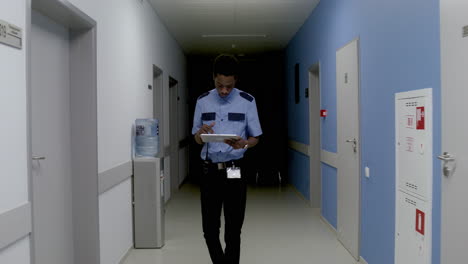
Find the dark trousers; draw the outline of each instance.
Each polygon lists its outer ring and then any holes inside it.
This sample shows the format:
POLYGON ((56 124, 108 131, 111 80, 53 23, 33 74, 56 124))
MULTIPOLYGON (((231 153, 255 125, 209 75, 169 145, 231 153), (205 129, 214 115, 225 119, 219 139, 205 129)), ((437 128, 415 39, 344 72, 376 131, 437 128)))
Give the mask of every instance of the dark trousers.
POLYGON ((246 184, 245 175, 240 179, 227 179, 226 169, 219 170, 216 164, 203 163, 203 175, 201 181, 201 200, 202 218, 204 237, 206 241, 210 256, 213 264, 238 264, 240 256, 241 231, 245 215, 246 197, 246 184), (219 237, 221 222, 220 221, 222 208, 224 208, 225 230, 225 235, 224 235, 226 247, 223 252, 219 237))

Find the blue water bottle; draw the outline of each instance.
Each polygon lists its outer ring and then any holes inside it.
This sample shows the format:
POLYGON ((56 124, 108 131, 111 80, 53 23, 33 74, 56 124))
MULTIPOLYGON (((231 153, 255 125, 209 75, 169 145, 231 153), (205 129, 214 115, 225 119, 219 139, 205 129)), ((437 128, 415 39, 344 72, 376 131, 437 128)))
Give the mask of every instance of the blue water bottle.
POLYGON ((135 155, 138 157, 154 157, 158 154, 159 146, 159 127, 157 119, 136 119, 135 124, 136 129, 135 144, 135 155))

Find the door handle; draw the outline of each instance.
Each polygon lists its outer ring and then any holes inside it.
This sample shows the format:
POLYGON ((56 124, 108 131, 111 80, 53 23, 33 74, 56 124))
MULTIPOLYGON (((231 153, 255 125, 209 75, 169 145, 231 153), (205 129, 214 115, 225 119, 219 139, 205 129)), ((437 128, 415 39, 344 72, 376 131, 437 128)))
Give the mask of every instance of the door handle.
POLYGON ((454 161, 455 161, 455 156, 453 156, 447 152, 444 152, 444 154, 437 157, 439 159, 445 162, 454 161))
POLYGON ((33 155, 32 160, 44 160, 47 158, 44 156, 34 156, 33 155))
POLYGON ((447 177, 451 176, 455 171, 456 167, 456 157, 453 155, 447 152, 444 152, 443 154, 437 157, 439 159, 443 161, 444 162, 443 167, 443 175, 447 177), (454 162, 452 167, 449 167, 449 162, 454 162))
POLYGON ((357 153, 357 141, 354 137, 352 140, 346 140, 346 143, 352 143, 353 145, 353 149, 354 153, 357 153))

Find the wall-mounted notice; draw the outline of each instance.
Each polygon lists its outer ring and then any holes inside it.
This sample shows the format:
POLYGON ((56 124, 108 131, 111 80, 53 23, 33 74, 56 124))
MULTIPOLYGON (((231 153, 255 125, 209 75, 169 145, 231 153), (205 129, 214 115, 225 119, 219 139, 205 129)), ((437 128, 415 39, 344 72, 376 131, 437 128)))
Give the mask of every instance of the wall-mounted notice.
POLYGON ((1 43, 20 49, 22 48, 22 29, 5 21, 1 20, 0 21, 0 43, 1 43))

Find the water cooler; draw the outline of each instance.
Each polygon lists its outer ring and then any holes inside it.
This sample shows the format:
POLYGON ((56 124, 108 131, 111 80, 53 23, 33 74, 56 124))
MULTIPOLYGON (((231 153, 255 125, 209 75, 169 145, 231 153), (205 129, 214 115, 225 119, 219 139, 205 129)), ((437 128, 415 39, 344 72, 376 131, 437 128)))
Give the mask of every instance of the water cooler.
POLYGON ((133 193, 134 205, 134 248, 160 248, 164 246, 165 218, 164 193, 164 158, 140 157, 135 157, 134 162, 133 193))

